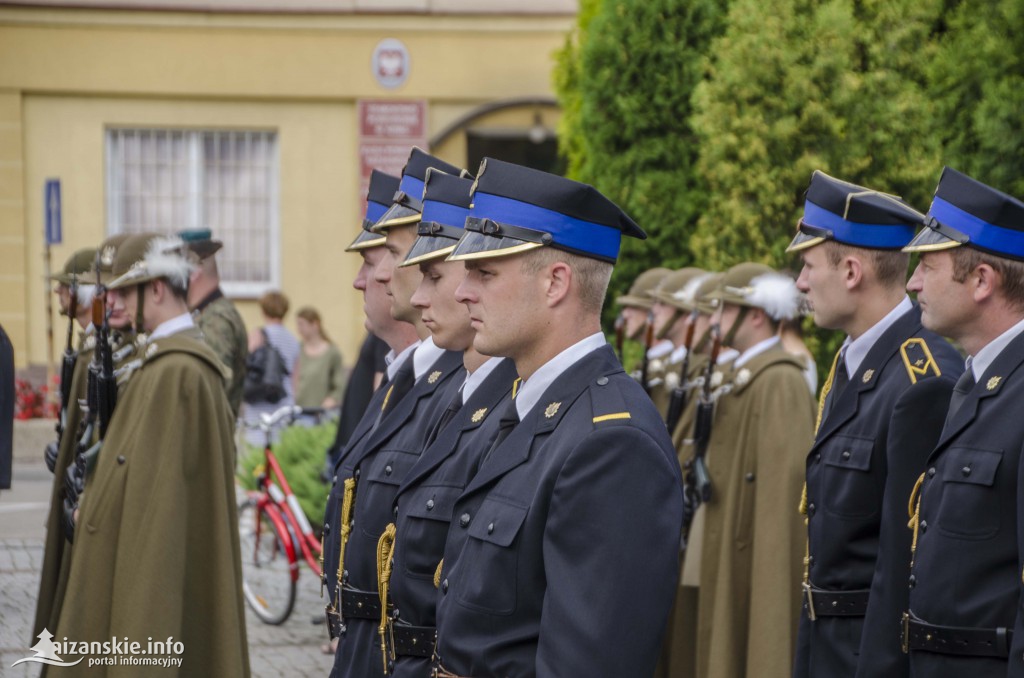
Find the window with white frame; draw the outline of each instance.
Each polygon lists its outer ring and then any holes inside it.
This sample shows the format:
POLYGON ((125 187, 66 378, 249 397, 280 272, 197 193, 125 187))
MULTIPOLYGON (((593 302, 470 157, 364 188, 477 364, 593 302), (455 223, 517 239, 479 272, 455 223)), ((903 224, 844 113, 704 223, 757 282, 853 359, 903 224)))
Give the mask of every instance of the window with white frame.
POLYGON ((231 296, 256 296, 280 284, 279 238, 277 213, 278 177, 277 134, 271 131, 245 131, 112 128, 107 130, 107 211, 108 233, 152 231, 169 233, 192 228, 208 228, 225 246, 216 254, 224 292, 231 296))

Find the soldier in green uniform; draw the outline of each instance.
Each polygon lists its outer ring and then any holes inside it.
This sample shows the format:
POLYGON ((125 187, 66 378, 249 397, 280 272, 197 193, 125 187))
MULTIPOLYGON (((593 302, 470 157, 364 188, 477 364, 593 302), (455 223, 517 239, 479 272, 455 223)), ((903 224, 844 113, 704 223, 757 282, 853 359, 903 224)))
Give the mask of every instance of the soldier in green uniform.
MULTIPOLYGON (((65 475, 69 472, 82 434, 81 427, 83 414, 80 403, 85 399, 88 382, 88 369, 96 346, 95 329, 91 324, 91 307, 88 324, 82 335, 72 383, 72 400, 69 409, 55 467, 55 491, 47 523, 47 533, 34 628, 34 635, 44 628, 50 629, 56 626, 66 590, 73 551, 61 523, 63 507, 65 475)), ((115 366, 121 374, 119 389, 122 393, 131 369, 124 366, 131 363, 136 351, 136 336, 128 316, 123 313, 111 313, 108 320, 111 327, 110 339, 115 366)), ((82 279, 104 285, 113 280, 112 272, 113 260, 119 246, 128 238, 129 234, 119 234, 107 238, 95 252, 94 261, 89 263, 89 271, 82 279)))
POLYGON ((687 351, 685 344, 687 331, 692 321, 692 294, 701 279, 708 274, 702 269, 687 267, 666 275, 657 286, 647 294, 653 299, 652 312, 655 339, 659 341, 658 346, 669 345, 668 353, 650 361, 648 382, 651 397, 662 416, 667 420, 672 391, 680 383, 679 372, 687 351))
POLYGON ((75 451, 83 412, 80 402, 86 398, 87 371, 95 344, 95 338, 91 321, 92 298, 95 293, 95 276, 93 272, 97 252, 93 247, 76 251, 66 262, 61 272, 51 277, 56 283, 54 292, 58 297, 62 314, 69 315, 72 305, 75 309, 74 318, 69 318, 69 322, 77 323, 80 328, 74 356, 74 367, 67 401, 61 414, 63 426, 59 439, 53 444, 57 452, 53 462, 54 477, 52 486, 42 573, 32 634, 34 639, 42 629, 52 625, 51 615, 58 592, 60 566, 67 543, 60 524, 65 473, 75 451))
MULTIPOLYGON (((78 642, 127 637, 131 641, 171 637, 185 646, 178 675, 245 676, 249 674, 233 476, 233 419, 224 388, 226 369, 201 338, 188 310, 186 291, 192 266, 182 240, 144 233, 127 239, 118 250, 108 296, 112 309, 138 319, 148 336, 139 364, 120 398, 93 472, 89 475, 78 514, 74 554, 67 593, 54 634, 78 642)), ((133 671, 123 667, 90 667, 86 661, 64 669, 67 675, 119 675, 133 671)))
POLYGON ((803 524, 793 510, 801 495, 805 451, 813 439, 814 403, 805 381, 801 361, 783 349, 777 334, 779 320, 797 316, 801 298, 792 279, 763 265, 746 263, 729 268, 710 297, 721 302, 712 321, 720 325, 724 343, 740 352, 716 398, 714 424, 706 454, 712 489, 710 500, 704 503, 705 520, 700 562, 697 643, 697 675, 709 678, 788 677, 792 669, 804 541, 803 524))
POLYGON ((204 340, 230 371, 227 393, 232 410, 237 420, 241 407, 248 352, 247 332, 243 321, 236 307, 222 292, 215 254, 224 246, 221 241, 213 239, 210 229, 193 229, 180 232, 181 236, 199 262, 191 275, 188 293, 188 302, 195 321, 202 333, 204 340))
MULTIPOLYGON (((654 301, 650 294, 666 276, 672 273, 671 268, 657 267, 643 272, 635 280, 626 294, 616 298, 616 302, 621 308, 616 324, 616 340, 620 361, 624 361, 622 344, 625 339, 640 342, 646 354, 645 358, 648 368, 647 384, 642 384, 649 393, 651 362, 656 361, 672 350, 669 342, 663 342, 659 345, 654 344, 653 335, 652 309, 654 301)), ((639 381, 642 373, 642 363, 634 366, 631 372, 629 366, 623 365, 632 376, 639 381)))

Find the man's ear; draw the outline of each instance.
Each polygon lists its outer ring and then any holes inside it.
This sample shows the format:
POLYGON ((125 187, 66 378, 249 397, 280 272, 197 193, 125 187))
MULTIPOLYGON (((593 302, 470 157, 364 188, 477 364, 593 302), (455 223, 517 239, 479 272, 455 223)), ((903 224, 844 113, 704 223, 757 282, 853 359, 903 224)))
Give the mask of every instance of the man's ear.
POLYGON ((548 267, 548 273, 546 297, 549 306, 555 306, 561 303, 569 294, 572 283, 573 271, 567 262, 557 261, 548 267))
POLYGON ((972 293, 975 302, 980 302, 994 296, 1001 285, 1001 276, 989 265, 985 263, 980 263, 967 277, 966 282, 973 285, 972 293))
POLYGON ((859 257, 851 256, 847 256, 842 259, 840 265, 844 274, 844 278, 847 289, 853 289, 861 285, 864 277, 864 268, 863 263, 859 257))

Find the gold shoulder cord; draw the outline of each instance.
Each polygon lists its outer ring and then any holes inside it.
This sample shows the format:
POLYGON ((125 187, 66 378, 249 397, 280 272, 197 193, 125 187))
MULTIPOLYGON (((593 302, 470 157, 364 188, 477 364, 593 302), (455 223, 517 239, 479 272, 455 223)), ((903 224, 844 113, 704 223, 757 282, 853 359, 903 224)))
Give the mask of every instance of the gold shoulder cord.
POLYGON ((930 350, 925 340, 919 337, 912 337, 904 342, 901 346, 900 353, 911 384, 916 384, 920 376, 927 376, 931 371, 936 376, 941 376, 941 371, 930 350), (912 346, 919 346, 925 357, 912 362, 908 353, 908 348, 912 346))
POLYGON ((388 612, 388 593, 395 545, 396 527, 395 523, 389 523, 386 527, 378 542, 377 549, 377 575, 378 591, 381 607, 381 617, 378 631, 381 641, 381 647, 384 675, 388 674, 388 659, 394 660, 394 644, 392 635, 390 653, 387 641, 392 622, 388 612))
POLYGON ((353 476, 344 481, 343 488, 344 488, 341 515, 339 560, 336 579, 335 609, 340 611, 341 607, 340 603, 344 569, 345 550, 351 530, 351 523, 354 500, 356 481, 353 476))
MULTIPOLYGON (((799 513, 804 516, 804 522, 808 529, 808 535, 805 542, 805 556, 803 560, 803 589, 809 594, 810 589, 809 574, 810 555, 809 550, 809 521, 808 512, 807 485, 805 480, 798 509, 799 513)), ((823 415, 824 407, 827 397, 831 390, 833 385, 839 357, 841 353, 841 349, 836 353, 828 375, 821 392, 819 399, 815 428, 816 435, 820 427, 823 415)), ((814 612, 809 599, 809 614, 812 620, 814 619, 814 612)))

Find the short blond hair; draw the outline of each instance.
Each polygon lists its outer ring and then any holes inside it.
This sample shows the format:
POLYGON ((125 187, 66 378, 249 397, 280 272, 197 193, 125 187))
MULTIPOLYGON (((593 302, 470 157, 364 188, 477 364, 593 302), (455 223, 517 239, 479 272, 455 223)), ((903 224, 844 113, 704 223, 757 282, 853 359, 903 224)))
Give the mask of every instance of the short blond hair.
POLYGON ((902 287, 906 284, 910 255, 899 250, 883 250, 857 247, 834 241, 828 240, 823 243, 829 264, 832 268, 836 268, 845 256, 858 255, 864 260, 869 262, 878 283, 884 287, 902 287))
POLYGON ((600 314, 608 288, 613 268, 612 264, 551 247, 542 247, 527 254, 523 259, 522 272, 529 276, 536 275, 543 268, 557 262, 564 262, 569 266, 578 285, 580 302, 584 310, 591 313, 600 314))

